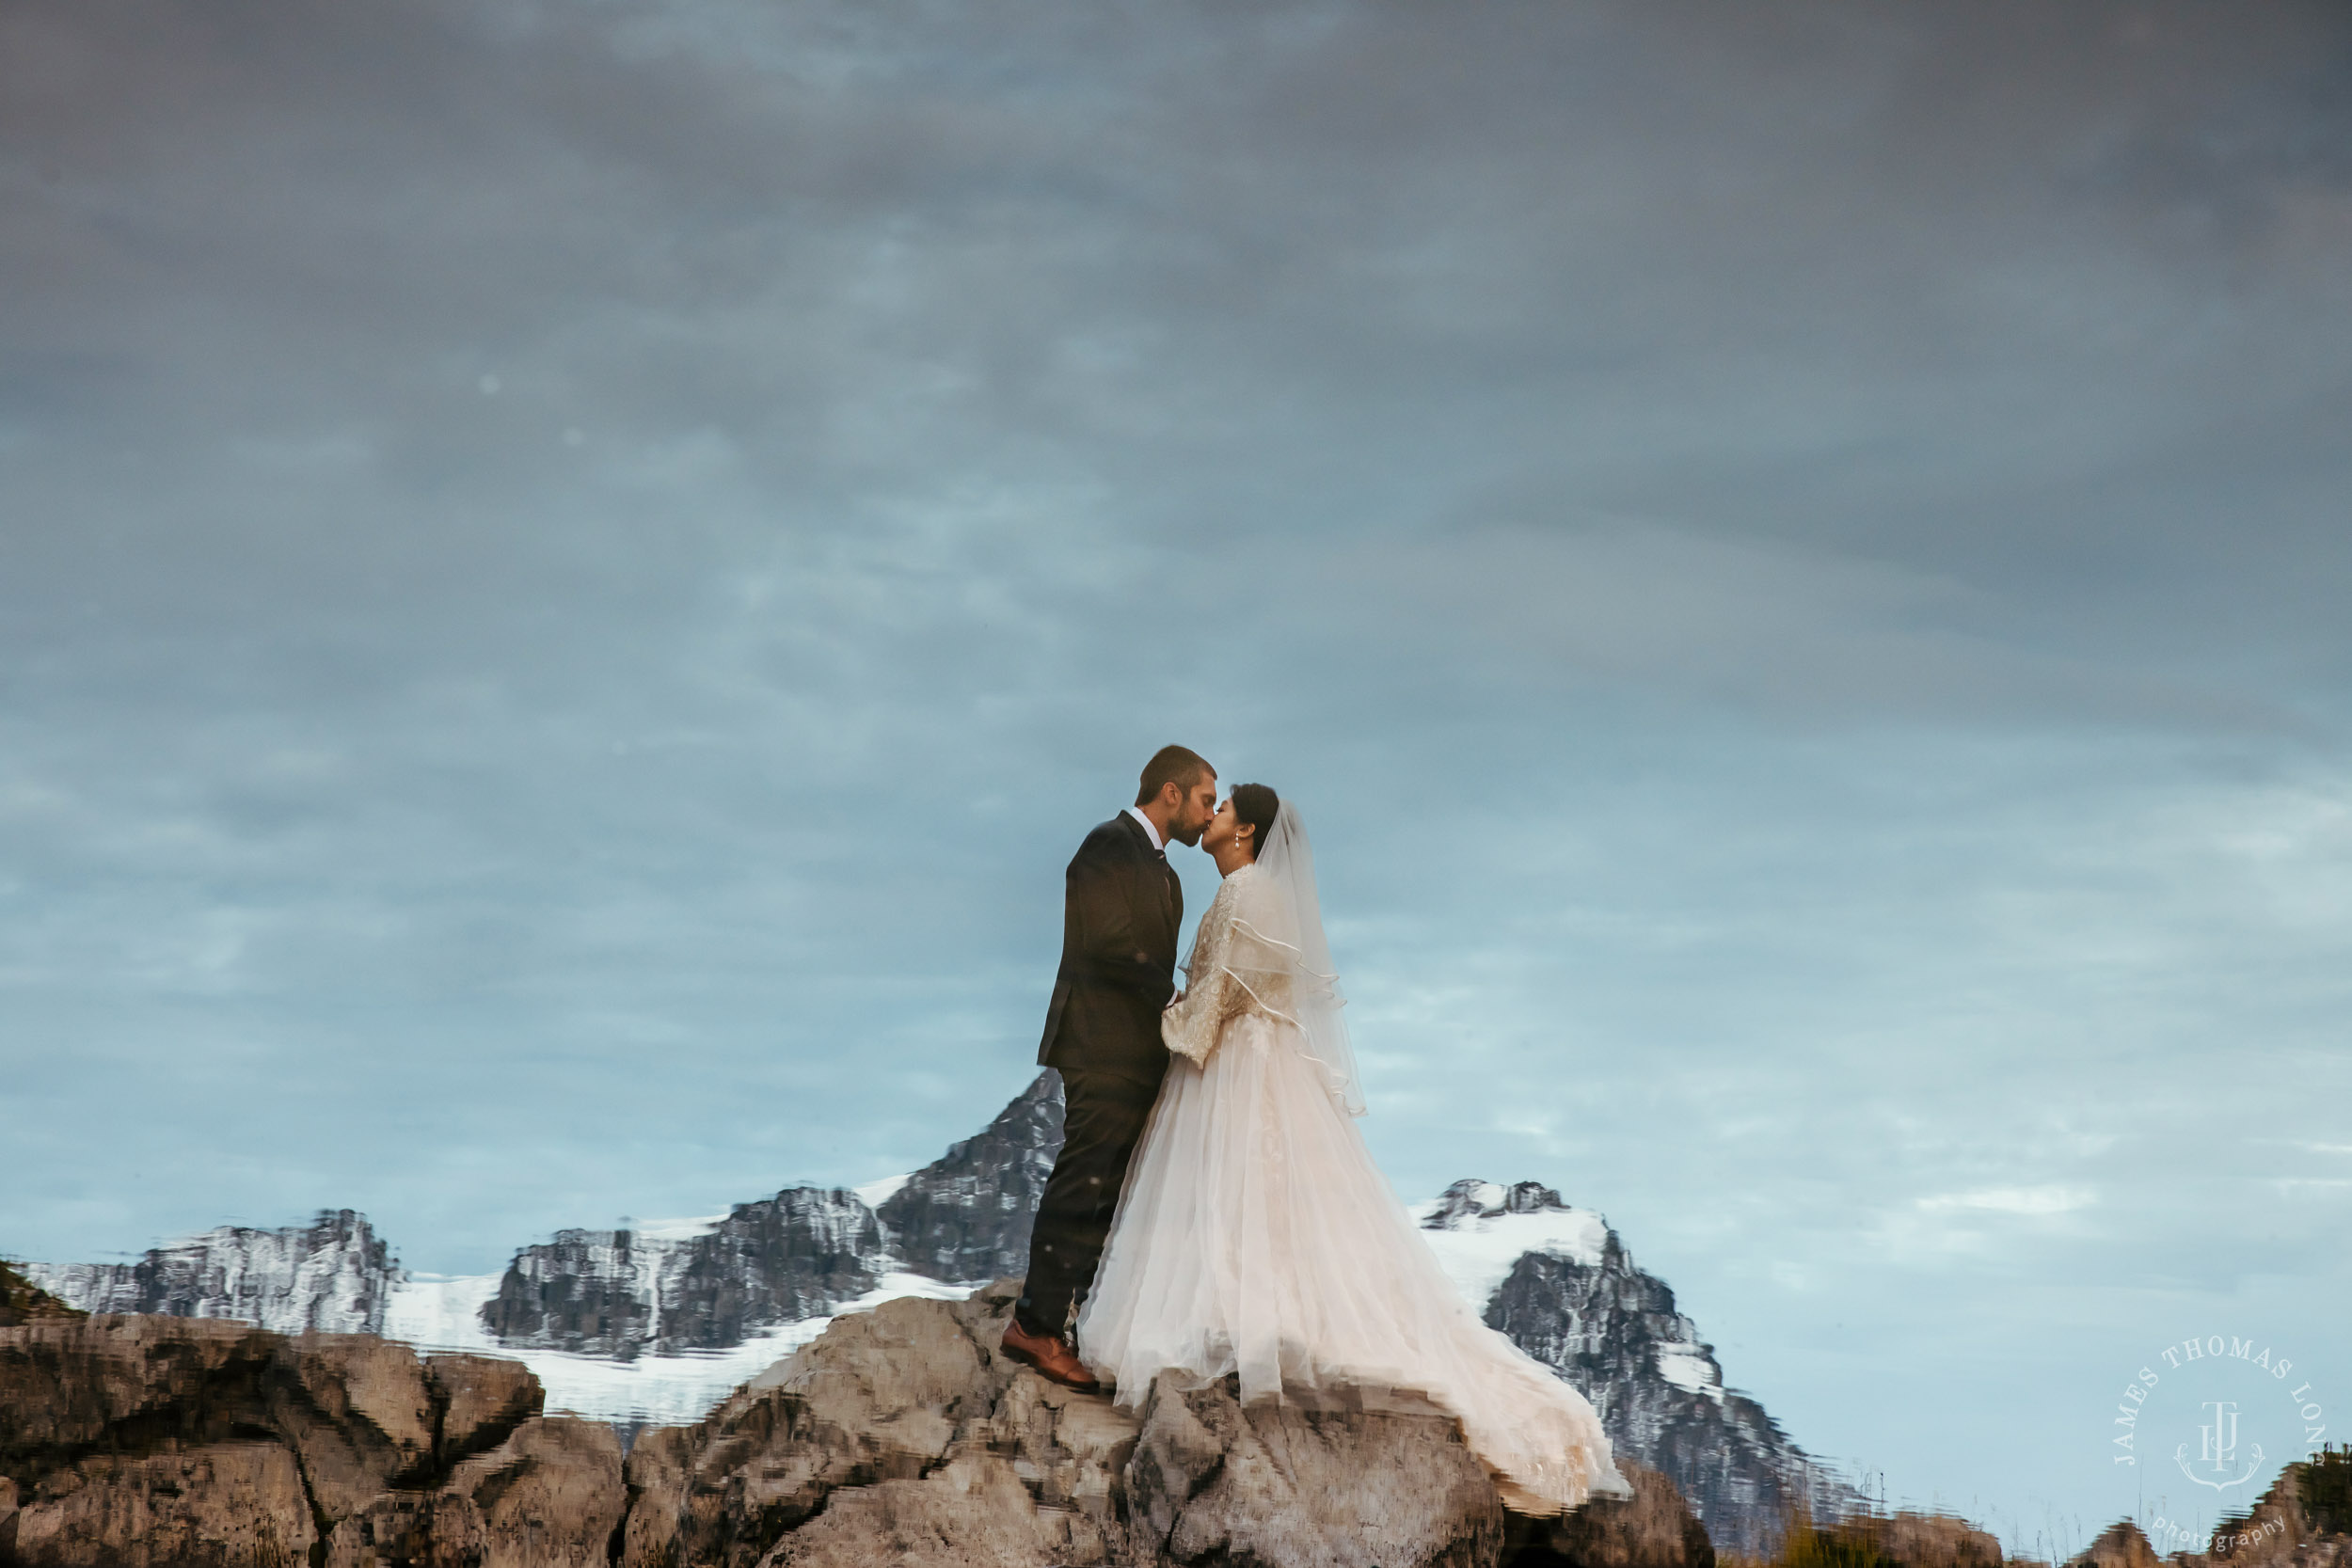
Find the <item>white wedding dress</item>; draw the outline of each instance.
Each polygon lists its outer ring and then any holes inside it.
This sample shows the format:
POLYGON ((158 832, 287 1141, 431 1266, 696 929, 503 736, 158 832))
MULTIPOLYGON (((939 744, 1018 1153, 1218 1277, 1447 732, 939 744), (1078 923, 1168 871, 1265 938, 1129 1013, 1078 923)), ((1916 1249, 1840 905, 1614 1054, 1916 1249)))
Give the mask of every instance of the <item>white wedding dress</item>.
POLYGON ((1311 854, 1292 806, 1283 801, 1259 861, 1229 874, 1199 927, 1184 992, 1164 1016, 1163 1036, 1175 1056, 1129 1169, 1102 1262, 1076 1325, 1077 1351, 1126 1407, 1138 1406, 1160 1373, 1189 1388, 1236 1374, 1243 1402, 1273 1398, 1318 1407, 1438 1411, 1453 1416, 1515 1510, 1540 1516, 1577 1507, 1592 1496, 1629 1496, 1596 1414, 1586 1399, 1484 1323, 1455 1289, 1371 1157, 1354 1118, 1362 1110, 1314 894, 1311 854))

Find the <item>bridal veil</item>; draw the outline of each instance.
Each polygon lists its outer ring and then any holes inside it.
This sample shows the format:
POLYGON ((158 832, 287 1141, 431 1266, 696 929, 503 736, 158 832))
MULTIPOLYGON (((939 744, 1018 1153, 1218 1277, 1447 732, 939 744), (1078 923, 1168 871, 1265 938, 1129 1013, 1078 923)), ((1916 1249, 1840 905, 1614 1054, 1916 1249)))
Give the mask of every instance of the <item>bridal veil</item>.
POLYGON ((1352 1116, 1363 1116, 1366 1106, 1343 1011, 1344 1006, 1320 912, 1312 849, 1295 804, 1283 799, 1249 877, 1236 891, 1225 962, 1235 977, 1270 1016, 1296 1026, 1304 1054, 1316 1068, 1330 1094, 1352 1116))

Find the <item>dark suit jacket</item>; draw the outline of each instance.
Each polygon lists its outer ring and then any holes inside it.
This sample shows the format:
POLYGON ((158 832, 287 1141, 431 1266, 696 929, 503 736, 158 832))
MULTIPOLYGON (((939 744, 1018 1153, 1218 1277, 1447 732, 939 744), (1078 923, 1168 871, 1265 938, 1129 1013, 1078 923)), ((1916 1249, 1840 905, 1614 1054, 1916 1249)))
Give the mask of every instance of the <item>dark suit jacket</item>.
POLYGON ((1091 829, 1066 870, 1064 946, 1039 1053, 1040 1064, 1157 1085, 1167 1069, 1168 1053, 1160 1036, 1160 1013, 1171 997, 1183 898, 1179 879, 1140 822, 1124 813, 1091 829))

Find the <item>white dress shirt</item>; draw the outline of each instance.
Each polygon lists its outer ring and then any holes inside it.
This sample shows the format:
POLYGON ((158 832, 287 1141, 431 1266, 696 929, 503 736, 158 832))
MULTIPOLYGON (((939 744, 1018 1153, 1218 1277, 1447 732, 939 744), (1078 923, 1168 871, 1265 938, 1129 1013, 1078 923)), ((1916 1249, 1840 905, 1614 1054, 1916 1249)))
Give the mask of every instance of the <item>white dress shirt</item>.
POLYGON ((1144 814, 1138 807, 1131 806, 1126 809, 1126 813, 1143 825, 1155 851, 1165 853, 1165 843, 1149 816, 1144 814))

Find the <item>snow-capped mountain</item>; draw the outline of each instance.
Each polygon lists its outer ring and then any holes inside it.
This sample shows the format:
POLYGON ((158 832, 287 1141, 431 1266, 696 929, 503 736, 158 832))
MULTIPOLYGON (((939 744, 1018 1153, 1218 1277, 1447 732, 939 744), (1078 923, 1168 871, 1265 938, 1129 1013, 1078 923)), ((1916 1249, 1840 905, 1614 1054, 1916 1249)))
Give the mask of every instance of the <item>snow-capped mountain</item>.
POLYGON ((1596 1407, 1613 1442, 1675 1481, 1721 1548, 1759 1556, 1772 1544, 1788 1506, 1802 1501, 1820 1518, 1851 1513, 1860 1499, 1849 1487, 1795 1446, 1755 1401, 1725 1388, 1719 1363, 1665 1283, 1641 1270, 1599 1213, 1565 1205, 1556 1192, 1531 1181, 1509 1186, 1468 1180, 1457 1182, 1418 1213, 1429 1242, 1466 1297, 1484 1306, 1484 1320, 1581 1390, 1596 1407))
POLYGON ((631 1359, 645 1352, 665 1354, 735 1347, 763 1330, 827 1314, 835 1305, 866 1294, 893 1266, 877 1215, 862 1199, 845 1191, 796 1187, 736 1208, 716 1220, 637 1230, 566 1230, 519 1252, 479 1313, 486 1329, 503 1346, 552 1348, 631 1359))
POLYGON ((982 1132, 951 1147, 940 1160, 911 1175, 861 1189, 889 1232, 904 1269, 933 1278, 977 1284, 1026 1273, 1028 1228, 1062 1140, 1063 1108, 1058 1074, 1044 1071, 982 1132))
MULTIPOLYGON (((817 1335, 833 1316, 908 1294, 948 1295, 1025 1269, 1028 1227, 1063 1134, 1059 1079, 1045 1071, 982 1131, 921 1170, 853 1189, 792 1188, 718 1215, 611 1230, 569 1230, 521 1249, 502 1274, 452 1279, 406 1275, 355 1213, 322 1213, 311 1226, 274 1232, 225 1227, 123 1265, 29 1266, 24 1272, 44 1289, 85 1309, 246 1318, 274 1328, 379 1332, 433 1349, 504 1352, 529 1363, 548 1388, 548 1404, 628 1425, 692 1420, 737 1386, 817 1335)), ((1493 1325, 1592 1399, 1613 1443, 1675 1481, 1722 1548, 1755 1553, 1776 1538, 1787 1505, 1803 1499, 1824 1518, 1851 1510, 1854 1496, 1791 1442, 1755 1402, 1725 1388, 1719 1365, 1663 1282, 1639 1269, 1603 1217, 1538 1184, 1460 1180, 1416 1214, 1454 1282, 1493 1325)))
POLYGON ((403 1271, 362 1215, 344 1210, 320 1212, 310 1225, 272 1230, 226 1226, 149 1252, 135 1263, 25 1265, 22 1272, 44 1291, 84 1310, 243 1320, 279 1332, 382 1333, 389 1294, 403 1271))
POLYGON ((975 1285, 1025 1271, 1028 1227, 1062 1135, 1058 1078, 1046 1072, 975 1137, 958 1143, 930 1167, 852 1191, 797 1187, 710 1218, 613 1230, 566 1230, 519 1252, 479 1313, 484 1326, 501 1347, 556 1349, 620 1359, 728 1349, 772 1330, 816 1318, 873 1291, 894 1271, 950 1284, 975 1285))

